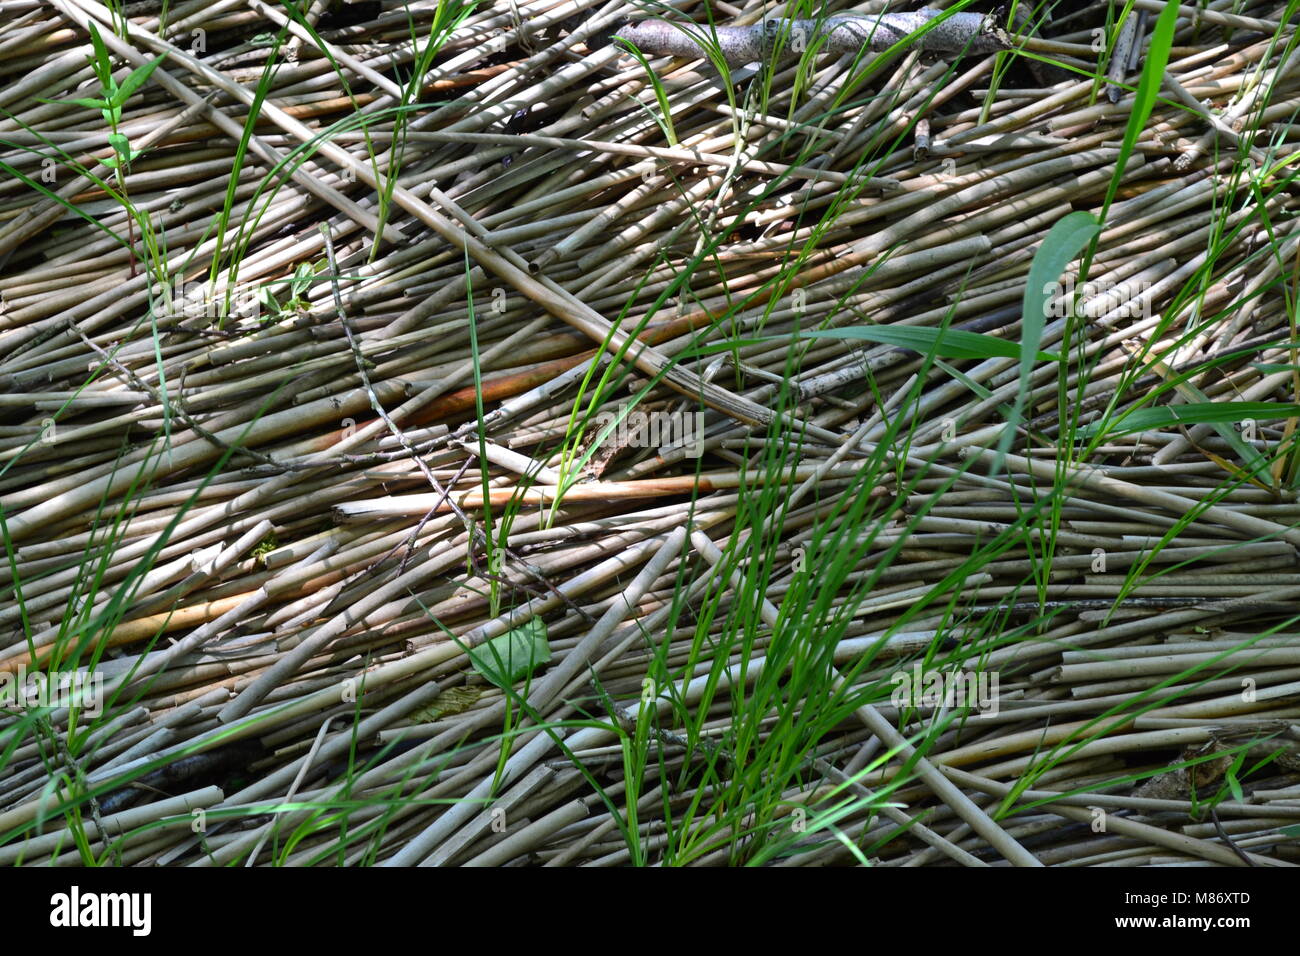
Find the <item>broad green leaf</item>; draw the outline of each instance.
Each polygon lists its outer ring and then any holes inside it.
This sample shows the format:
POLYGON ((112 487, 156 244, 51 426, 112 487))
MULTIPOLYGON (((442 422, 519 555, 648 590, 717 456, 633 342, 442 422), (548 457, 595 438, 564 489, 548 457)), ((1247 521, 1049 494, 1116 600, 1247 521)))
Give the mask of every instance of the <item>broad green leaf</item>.
POLYGON ((112 133, 107 137, 115 152, 115 156, 103 160, 104 164, 111 168, 117 168, 122 165, 129 164, 138 153, 132 152, 128 138, 122 133, 112 133))
POLYGON ((1238 778, 1236 768, 1234 767, 1226 771, 1225 778, 1235 801, 1244 801, 1244 791, 1238 778))
POLYGON ((1003 457, 1009 449, 1021 420, 1030 389, 1034 360, 1032 356, 1038 350, 1045 324, 1048 302, 1067 265, 1076 258, 1101 229, 1091 214, 1075 210, 1053 224, 1033 257, 1022 302, 1022 321, 1021 338, 1024 351, 1021 355, 1018 393, 1006 426, 998 445, 993 468, 994 474, 1000 470, 1003 457))
POLYGON ((304 262, 298 264, 291 280, 291 288, 295 297, 299 297, 309 289, 316 276, 316 270, 312 263, 304 262))
MULTIPOLYGON (((1235 423, 1247 420, 1273 420, 1300 417, 1300 405, 1283 403, 1245 402, 1213 403, 1175 405, 1138 409, 1107 425, 1106 434, 1128 434, 1186 424, 1214 424, 1235 423)), ((1087 434, 1095 434, 1105 423, 1097 422, 1084 427, 1082 431, 1087 434)))
POLYGON ((107 102, 101 99, 87 98, 81 98, 64 100, 37 98, 38 102, 54 104, 73 104, 89 108, 102 109, 108 106, 107 102))
POLYGON ((95 23, 91 20, 89 27, 94 53, 91 64, 102 85, 107 88, 112 84, 111 76, 112 68, 110 56, 95 23))
MULTIPOLYGON (((959 359, 1020 358, 1023 351, 1018 343, 992 336, 956 329, 942 329, 930 327, 875 325, 799 332, 799 338, 823 338, 856 339, 907 348, 921 353, 959 359)), ((1042 361, 1057 361, 1057 355, 1037 351, 1036 359, 1042 361)))
POLYGON ((153 60, 138 67, 127 76, 112 98, 113 103, 118 107, 122 106, 139 87, 144 83, 160 64, 167 54, 163 53, 153 60))
POLYGON ((1290 372, 1300 370, 1300 366, 1288 364, 1260 363, 1249 363, 1251 367, 1255 368, 1264 374, 1271 374, 1283 372, 1290 372))
POLYGON ((283 310, 269 287, 264 285, 259 288, 258 295, 259 302, 270 309, 273 315, 277 315, 283 310))
POLYGON ((545 622, 540 617, 534 617, 520 627, 490 640, 468 652, 471 664, 489 682, 503 689, 521 677, 531 672, 539 665, 550 661, 551 655, 545 622))

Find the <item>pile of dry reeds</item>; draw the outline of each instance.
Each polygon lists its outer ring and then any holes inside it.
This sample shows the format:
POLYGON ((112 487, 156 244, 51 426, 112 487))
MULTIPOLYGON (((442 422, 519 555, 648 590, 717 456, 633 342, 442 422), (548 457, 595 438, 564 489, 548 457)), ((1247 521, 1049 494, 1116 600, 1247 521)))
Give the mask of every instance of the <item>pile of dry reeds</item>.
MULTIPOLYGON (((1159 101, 1111 190, 1160 0, 1138 0, 1128 26, 1107 32, 1122 4, 1074 2, 964 55, 905 42, 881 51, 729 64, 636 27, 644 65, 613 39, 630 5, 544 0, 466 8, 423 2, 311 3, 301 24, 262 0, 128 3, 120 13, 91 0, 6 0, 0 36, 0 482, 4 543, 0 671, 99 675, 105 708, 9 709, 0 790, 0 862, 189 864, 726 862, 752 858, 756 838, 725 794, 746 768, 734 715, 788 628, 810 626, 803 563, 828 534, 868 540, 824 615, 840 614, 826 682, 848 705, 816 733, 780 789, 782 820, 850 798, 832 824, 845 840, 794 833, 781 866, 853 861, 854 847, 883 864, 1283 864, 1295 858, 1300 651, 1289 623, 1300 606, 1300 512, 1288 450, 1296 419, 1261 419, 1239 440, 1211 421, 1122 432, 1082 455, 1086 426, 1150 403, 1295 402, 1296 192, 1286 160, 1300 139, 1300 54, 1277 0, 1212 0, 1178 20, 1159 101), (1018 343, 1030 264, 1054 222, 1108 205, 1079 314, 1048 317, 1028 384, 1025 423, 1005 457, 997 447, 1023 382, 1018 354, 935 358, 892 344, 795 332, 867 326, 950 327, 1018 343), (890 675, 958 645, 967 669, 998 675, 994 713, 948 722, 948 708, 890 703, 890 675), (551 660, 500 688, 466 651, 544 620, 551 660), (100 110, 68 101, 98 96, 92 22, 118 79, 166 53, 110 126, 100 110), (1242 443, 1274 464, 1245 481, 1242 443), (118 176, 112 134, 140 153, 118 176), (867 472, 877 477, 858 510, 843 506, 867 472), (1055 495, 1045 524, 1023 517, 1042 496, 1055 495), (1115 65, 1098 78, 1099 28, 1115 65), (635 786, 627 779, 629 750, 644 758, 635 786), (745 545, 768 535, 767 566, 745 545), (677 427, 640 442, 652 420, 677 427)), ((782 6, 713 4, 720 25, 752 27, 782 6)), ((754 721, 762 740, 810 702, 794 696, 754 721)), ((707 22, 703 3, 673 0, 683 19, 707 22)))

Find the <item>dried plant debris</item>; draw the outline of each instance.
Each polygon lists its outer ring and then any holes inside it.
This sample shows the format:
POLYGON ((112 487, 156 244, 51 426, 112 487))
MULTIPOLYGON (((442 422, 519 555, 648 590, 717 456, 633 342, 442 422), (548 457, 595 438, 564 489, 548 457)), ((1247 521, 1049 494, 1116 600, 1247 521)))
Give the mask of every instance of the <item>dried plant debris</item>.
POLYGON ((898 12, 869 16, 854 14, 833 16, 820 20, 798 19, 769 19, 749 27, 708 26, 660 20, 639 21, 621 28, 617 36, 648 54, 698 57, 714 44, 727 64, 740 65, 753 62, 767 62, 781 53, 794 58, 810 49, 823 56, 839 56, 867 51, 882 52, 898 45, 927 52, 953 54, 994 52, 1012 47, 1011 37, 990 18, 976 13, 955 13, 945 17, 937 9, 925 8, 914 12, 898 12))
POLYGON ((69 3, 18 3, 0 34, 0 864, 153 865, 1285 865, 1299 862, 1300 526, 1300 389, 1293 332, 1300 140, 1295 4, 1257 0, 1189 7, 1070 0, 1010 13, 987 1, 954 12, 830 3, 790 20, 747 6, 669 4, 656 14, 587 1, 144 4, 69 3))
POLYGON ((1153 777, 1134 790, 1134 796, 1182 800, 1198 794, 1204 797, 1214 793, 1230 773, 1245 762, 1273 763, 1276 769, 1291 772, 1300 771, 1300 731, 1294 724, 1274 727, 1262 726, 1252 730, 1220 728, 1213 731, 1210 740, 1203 744, 1185 749, 1176 768, 1153 777))

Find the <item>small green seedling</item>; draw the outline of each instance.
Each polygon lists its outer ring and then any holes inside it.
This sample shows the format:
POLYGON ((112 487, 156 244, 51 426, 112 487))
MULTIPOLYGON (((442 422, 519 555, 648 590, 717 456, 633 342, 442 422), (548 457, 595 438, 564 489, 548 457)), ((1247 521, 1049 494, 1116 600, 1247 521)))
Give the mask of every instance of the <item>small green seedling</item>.
POLYGON ((113 77, 113 68, 109 53, 94 23, 89 25, 95 55, 90 58, 90 64, 101 85, 101 96, 94 98, 80 98, 68 100, 41 101, 67 103, 100 110, 111 131, 107 138, 116 155, 104 160, 105 165, 119 171, 140 154, 132 149, 127 137, 118 131, 123 107, 136 90, 142 86, 167 55, 163 53, 153 60, 136 68, 119 85, 113 77))
MULTIPOLYGON (((94 53, 89 62, 101 86, 101 96, 63 100, 40 100, 49 103, 68 103, 99 110, 110 128, 108 139, 115 155, 102 159, 104 165, 114 170, 117 185, 125 205, 126 189, 124 171, 140 153, 132 148, 126 135, 119 131, 123 106, 129 99, 148 79, 165 57, 166 53, 134 69, 119 85, 114 78, 111 57, 95 24, 91 22, 89 27, 94 53)), ((128 217, 128 249, 130 256, 130 273, 133 278, 136 273, 134 225, 135 216, 128 217)))
POLYGON ((290 298, 282 306, 272 292, 270 285, 264 286, 259 290, 259 302, 269 310, 269 318, 278 318, 294 314, 311 306, 305 294, 316 277, 327 265, 324 261, 313 264, 303 262, 298 264, 288 282, 290 298))

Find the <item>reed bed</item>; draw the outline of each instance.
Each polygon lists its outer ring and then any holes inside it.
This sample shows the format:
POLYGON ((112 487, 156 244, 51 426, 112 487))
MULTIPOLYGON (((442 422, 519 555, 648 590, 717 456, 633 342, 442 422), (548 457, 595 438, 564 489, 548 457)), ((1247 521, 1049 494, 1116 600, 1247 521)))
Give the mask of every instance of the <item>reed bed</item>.
POLYGON ((534 2, 180 3, 8 2, 0 36, 0 668, 0 862, 13 865, 470 865, 1291 866, 1300 861, 1300 456, 1296 443, 1300 65, 1294 1, 1212 0, 1194 8, 1065 0, 995 20, 987 3, 943 15, 911 5, 534 2), (1054 227, 1071 215, 1092 230, 1053 270, 1054 227), (16 697, 32 680, 89 689, 27 706, 16 697))

